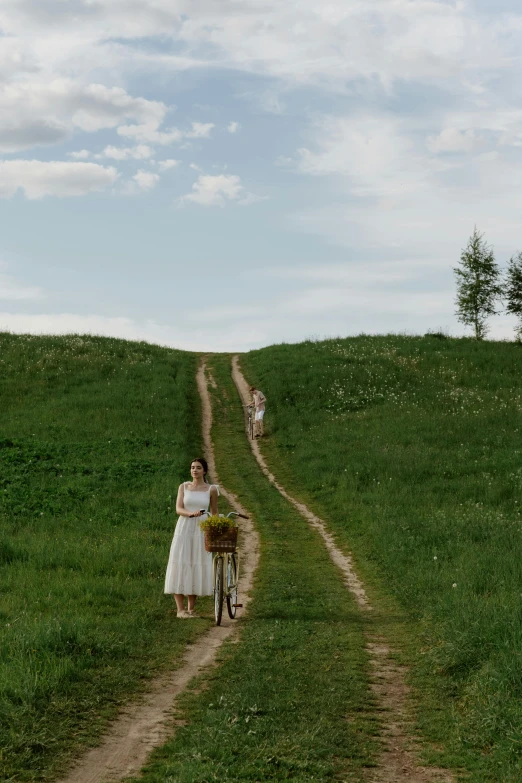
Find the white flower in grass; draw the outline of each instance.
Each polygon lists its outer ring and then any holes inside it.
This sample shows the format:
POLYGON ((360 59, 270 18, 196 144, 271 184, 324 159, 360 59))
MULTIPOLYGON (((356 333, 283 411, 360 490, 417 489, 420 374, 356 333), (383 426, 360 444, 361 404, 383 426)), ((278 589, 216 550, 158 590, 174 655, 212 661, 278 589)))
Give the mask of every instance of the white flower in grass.
POLYGON ((435 561, 438 559, 437 556, 434 556, 433 559, 435 561))
POLYGON ((452 586, 452 588, 457 588, 457 583, 453 583, 452 586))

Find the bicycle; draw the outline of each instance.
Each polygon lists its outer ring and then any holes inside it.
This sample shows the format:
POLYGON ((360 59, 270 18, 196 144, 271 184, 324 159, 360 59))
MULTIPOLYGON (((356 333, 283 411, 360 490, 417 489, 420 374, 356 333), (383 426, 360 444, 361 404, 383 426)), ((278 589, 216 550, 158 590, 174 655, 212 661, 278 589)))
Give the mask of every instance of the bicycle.
POLYGON ((245 406, 247 414, 247 430, 249 439, 252 440, 254 439, 255 429, 255 406, 252 404, 250 404, 245 406))
MULTIPOLYGON (((234 538, 223 536, 221 541, 218 539, 210 543, 214 555, 213 560, 213 579, 214 609, 216 625, 220 626, 222 617, 224 599, 226 598, 227 609, 230 619, 235 619, 237 610, 243 605, 237 602, 238 592, 239 556, 237 549, 237 533, 234 538)), ((230 512, 227 517, 239 517, 243 519, 249 519, 245 515, 235 512, 230 512)))

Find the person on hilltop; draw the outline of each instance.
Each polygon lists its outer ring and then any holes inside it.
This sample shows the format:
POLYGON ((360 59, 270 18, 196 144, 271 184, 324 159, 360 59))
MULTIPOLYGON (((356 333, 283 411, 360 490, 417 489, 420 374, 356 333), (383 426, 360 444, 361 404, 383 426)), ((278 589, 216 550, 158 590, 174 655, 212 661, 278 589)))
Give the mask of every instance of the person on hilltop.
POLYGON ((262 392, 251 385, 250 390, 252 397, 253 403, 255 407, 255 426, 254 437, 262 437, 264 434, 263 418, 264 418, 266 398, 262 392))
POLYGON ((199 525, 207 517, 209 509, 213 515, 218 514, 218 503, 219 487, 207 482, 208 465, 204 458, 198 457, 191 462, 190 470, 192 481, 183 483, 179 486, 176 504, 176 511, 179 516, 171 546, 165 580, 164 594, 174 594, 178 618, 185 619, 197 616, 194 610, 197 596, 213 595, 212 553, 205 551, 204 534, 199 525), (184 607, 185 594, 187 598, 187 611, 184 607))

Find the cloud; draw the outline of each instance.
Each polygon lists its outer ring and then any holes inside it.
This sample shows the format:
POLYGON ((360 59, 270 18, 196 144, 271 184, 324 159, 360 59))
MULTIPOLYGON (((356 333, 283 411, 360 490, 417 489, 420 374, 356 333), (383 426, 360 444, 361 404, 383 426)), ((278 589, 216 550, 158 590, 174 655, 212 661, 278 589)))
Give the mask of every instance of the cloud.
POLYGON ((233 0, 191 2, 187 0, 133 0, 131 14, 125 0, 95 3, 72 0, 58 9, 53 0, 3 0, 2 28, 16 43, 15 56, 40 68, 83 76, 96 64, 97 69, 121 73, 128 69, 153 69, 160 73, 176 73, 188 69, 234 69, 278 79, 292 85, 313 84, 329 91, 343 90, 348 83, 363 79, 377 82, 389 89, 396 81, 427 80, 437 83, 462 77, 473 80, 478 64, 503 69, 509 57, 518 55, 519 43, 516 12, 497 16, 496 24, 469 3, 428 0, 375 0, 371 3, 334 1, 326 4, 307 0, 291 0, 287 2, 247 0, 239 5, 233 0), (136 45, 148 37, 177 43, 174 54, 163 47, 136 45))
POLYGON ((108 145, 101 154, 95 155, 96 158, 109 158, 117 160, 126 160, 131 159, 142 160, 150 158, 154 154, 154 150, 148 145, 141 144, 131 148, 116 147, 111 145, 108 145))
POLYGON ((201 174, 193 185, 192 190, 194 192, 185 195, 178 200, 178 204, 180 205, 190 202, 203 206, 215 206, 224 207, 227 202, 233 202, 240 205, 246 206, 262 199, 245 191, 239 176, 222 174, 218 175, 205 175, 201 174))
POLYGON ((146 191, 152 190, 160 180, 160 176, 156 173, 140 169, 132 178, 134 182, 136 182, 140 189, 146 191))
POLYGON ((231 121, 228 125, 227 127, 227 131, 232 134, 236 133, 240 130, 241 126, 239 122, 235 121, 231 121))
POLYGON ((162 172, 178 167, 181 161, 174 159, 165 159, 167 160, 158 161, 158 167, 162 172))
POLYGON ((91 152, 85 149, 83 149, 83 150, 67 153, 68 156, 76 160, 85 160, 89 158, 91 154, 91 152))
POLYGON ((28 118, 26 123, 20 121, 16 124, 10 124, 10 119, 4 119, 4 124, 0 119, 0 152, 9 153, 26 150, 38 146, 54 145, 64 142, 70 135, 69 129, 64 125, 48 120, 38 120, 34 121, 28 118))
POLYGON ((186 138, 209 138, 212 130, 215 126, 214 123, 206 123, 192 122, 192 130, 185 133, 186 138))
POLYGON ((419 155, 410 136, 404 129, 405 119, 384 113, 363 113, 348 116, 325 116, 317 119, 311 130, 314 143, 313 151, 305 147, 298 150, 298 169, 303 173, 319 176, 331 176, 344 179, 347 189, 359 196, 376 195, 380 197, 394 195, 416 187, 422 176, 423 164, 430 165, 425 159, 419 166, 419 155))
POLYGON ((360 111, 344 116, 318 117, 306 132, 310 143, 298 151, 294 164, 302 174, 329 179, 330 197, 320 206, 294 213, 290 224, 304 232, 319 234, 330 243, 380 254, 381 260, 398 255, 417 255, 421 259, 457 259, 476 223, 501 254, 510 253, 519 245, 519 196, 522 185, 521 155, 518 146, 503 144, 503 129, 514 126, 511 114, 490 117, 489 128, 484 113, 477 113, 470 124, 477 147, 457 157, 439 156, 442 146, 464 147, 469 143, 470 135, 438 134, 432 152, 426 148, 427 128, 433 121, 430 116, 414 118, 384 110, 360 111))
POLYGON ((184 131, 174 127, 162 130, 159 130, 157 124, 152 123, 148 123, 140 125, 125 125, 118 128, 117 133, 121 136, 134 138, 140 141, 165 146, 171 145, 175 143, 179 143, 187 139, 206 138, 210 137, 211 130, 215 127, 213 123, 207 123, 191 122, 191 130, 184 131))
POLYGON ((3 311, 0 315, 0 330, 8 331, 19 334, 88 334, 108 336, 131 340, 138 340, 191 351, 206 351, 210 350, 219 351, 246 350, 252 344, 259 344, 260 331, 258 324, 247 325, 238 332, 236 323, 228 332, 217 334, 214 324, 191 326, 189 331, 184 324, 159 323, 153 319, 140 320, 124 317, 114 317, 97 314, 81 315, 67 312, 28 314, 3 311))
POLYGON ((95 163, 51 161, 47 162, 36 160, 12 160, 10 161, 0 161, 0 197, 8 198, 14 195, 20 188, 28 199, 39 199, 45 196, 56 196, 60 197, 79 196, 102 190, 114 183, 119 175, 114 167, 107 168, 95 163))
POLYGON ((427 139, 427 147, 433 154, 449 152, 470 152, 481 143, 481 139, 475 133, 474 129, 463 130, 456 128, 445 128, 437 136, 429 136, 427 139))
POLYGON ((117 133, 126 138, 132 138, 138 141, 165 146, 182 141, 184 137, 183 132, 176 128, 167 129, 162 131, 158 130, 158 125, 153 123, 138 125, 125 125, 117 128, 117 133))
POLYGON ((50 145, 62 142, 76 129, 91 133, 104 128, 113 128, 130 119, 156 127, 163 121, 168 108, 164 103, 130 95, 121 87, 107 87, 101 84, 81 85, 70 79, 56 78, 47 83, 36 81, 4 84, 0 89, 0 149, 11 152, 23 150, 39 145, 50 145))

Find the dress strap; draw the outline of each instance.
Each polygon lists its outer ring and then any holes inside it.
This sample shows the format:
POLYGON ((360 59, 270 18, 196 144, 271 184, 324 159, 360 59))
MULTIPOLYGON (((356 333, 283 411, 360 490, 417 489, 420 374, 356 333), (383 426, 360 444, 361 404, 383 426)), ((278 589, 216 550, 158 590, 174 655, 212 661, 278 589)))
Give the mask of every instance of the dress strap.
POLYGON ((219 485, 215 484, 213 484, 212 483, 211 488, 215 488, 217 491, 218 496, 220 496, 220 494, 219 485))

